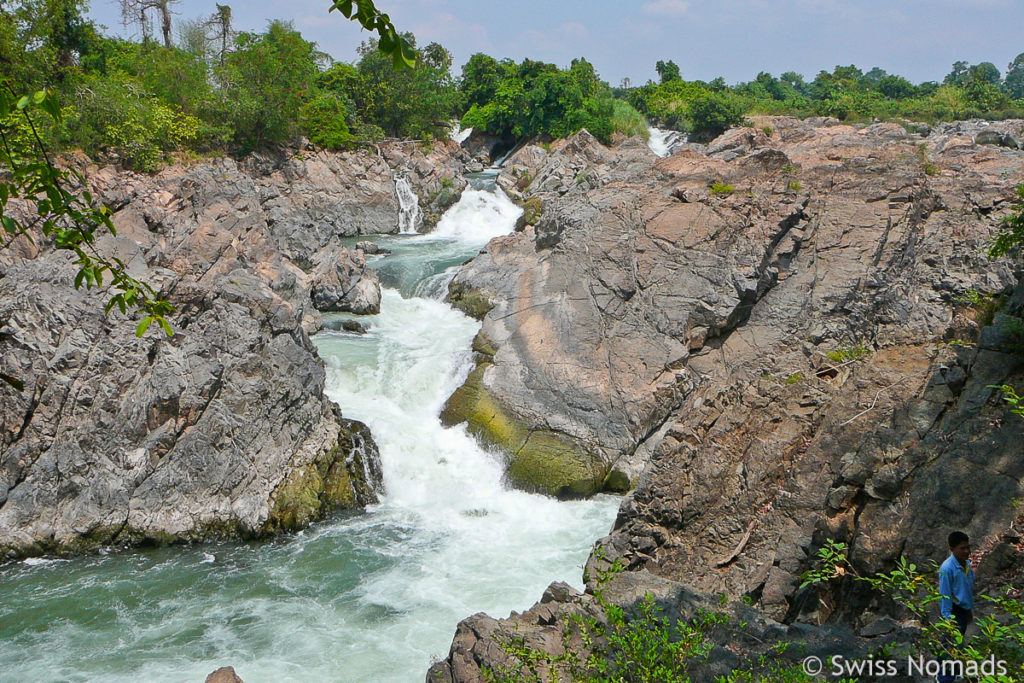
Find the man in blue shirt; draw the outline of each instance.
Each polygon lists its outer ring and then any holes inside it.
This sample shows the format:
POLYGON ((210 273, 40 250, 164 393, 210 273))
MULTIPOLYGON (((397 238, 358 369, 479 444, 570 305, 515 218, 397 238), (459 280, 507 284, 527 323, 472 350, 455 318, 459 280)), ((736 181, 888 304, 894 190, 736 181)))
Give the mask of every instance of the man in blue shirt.
MULTIPOLYGON (((951 554, 940 567, 939 572, 940 614, 943 619, 954 619, 961 636, 965 635, 967 627, 973 619, 973 588, 975 576, 969 560, 970 554, 969 537, 964 533, 957 530, 949 535, 948 542, 951 554)), ((944 669, 935 679, 940 683, 950 683, 957 678, 947 674, 944 669)))
POLYGON ((974 606, 973 589, 975 576, 969 560, 971 551, 968 537, 964 532, 957 531, 950 534, 948 539, 951 555, 944 561, 939 570, 940 613, 943 619, 954 618, 958 629, 962 636, 973 619, 972 611, 974 606))

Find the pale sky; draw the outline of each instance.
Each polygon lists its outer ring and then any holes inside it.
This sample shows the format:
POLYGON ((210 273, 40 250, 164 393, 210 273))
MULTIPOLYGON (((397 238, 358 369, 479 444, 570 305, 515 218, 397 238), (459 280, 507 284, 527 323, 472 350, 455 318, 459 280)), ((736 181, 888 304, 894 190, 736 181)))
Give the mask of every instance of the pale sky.
MULTIPOLYGON (((567 66, 573 57, 584 56, 594 64, 602 78, 615 85, 628 76, 636 86, 656 77, 654 63, 660 59, 676 61, 684 78, 709 80, 721 74, 730 84, 753 79, 760 70, 778 74, 792 69, 810 79, 820 70, 853 63, 866 71, 875 65, 916 82, 942 79, 956 60, 991 61, 1003 72, 1015 56, 1024 51, 1024 0, 641 0, 637 1, 577 0, 546 2, 539 0, 476 1, 462 0, 377 0, 377 7, 388 13, 400 31, 413 31, 420 45, 437 40, 454 54, 456 76, 461 66, 475 51, 518 60, 528 57, 567 66)), ((370 35, 336 12, 328 14, 328 0, 229 0, 237 30, 262 30, 270 19, 288 19, 310 40, 338 60, 353 61, 356 46, 370 35)), ((115 0, 92 0, 91 18, 123 34, 115 0)), ((174 5, 178 18, 206 17, 214 12, 214 0, 181 0, 174 5)))

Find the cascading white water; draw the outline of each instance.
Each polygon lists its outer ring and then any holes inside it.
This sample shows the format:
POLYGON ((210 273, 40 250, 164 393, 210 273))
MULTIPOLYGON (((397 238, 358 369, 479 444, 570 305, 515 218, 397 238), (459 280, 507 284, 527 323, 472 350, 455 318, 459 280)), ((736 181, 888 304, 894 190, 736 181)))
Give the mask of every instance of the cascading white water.
POLYGON ((500 459, 482 449, 463 427, 443 428, 437 417, 444 400, 463 380, 471 366, 471 341, 480 325, 440 301, 455 266, 476 253, 490 237, 511 231, 520 210, 499 191, 467 190, 431 235, 379 238, 393 253, 373 262, 385 283, 380 314, 361 320, 371 328, 366 335, 326 332, 314 339, 327 367, 327 394, 341 405, 344 415, 369 423, 380 449, 385 491, 379 504, 362 513, 340 517, 271 543, 210 545, 114 553, 65 561, 33 561, 0 567, 0 670, 9 680, 200 681, 213 669, 230 663, 247 683, 323 680, 376 683, 421 681, 432 659, 446 654, 458 620, 482 610, 498 618, 533 604, 550 581, 563 580, 579 587, 582 567, 592 542, 609 531, 619 500, 610 496, 568 503, 504 488, 500 459))
POLYGON ((469 127, 464 129, 460 129, 462 125, 458 122, 454 122, 450 130, 449 135, 450 139, 461 145, 471 134, 473 130, 473 127, 469 127))
MULTIPOLYGON (((522 583, 534 583, 533 596, 557 574, 571 582, 578 582, 579 564, 593 538, 580 534, 581 527, 603 534, 617 502, 608 498, 567 503, 504 488, 501 459, 484 451, 462 426, 444 429, 437 418, 444 401, 465 378, 472 366, 470 344, 480 324, 440 302, 456 267, 450 267, 402 288, 431 297, 405 296, 395 289, 384 288, 380 315, 371 318, 367 337, 328 332, 316 340, 328 370, 328 395, 340 405, 344 414, 369 424, 380 446, 386 494, 372 516, 401 525, 412 541, 397 566, 361 586, 363 598, 402 613, 390 636, 421 647, 432 640, 443 648, 446 639, 435 640, 437 623, 483 609, 498 616, 527 605, 512 595, 524 593, 522 583), (351 362, 362 353, 372 357, 374 362, 351 362)), ((521 211, 502 191, 467 189, 430 235, 414 238, 416 250, 394 255, 409 260, 427 259, 456 249, 470 256, 491 238, 510 232, 521 211)))
POLYGON ((686 141, 686 135, 677 131, 669 130, 652 127, 648 127, 649 136, 648 141, 649 148, 659 157, 666 157, 676 152, 686 141))
POLYGON ((399 202, 399 232, 405 234, 416 234, 422 222, 423 217, 418 198, 408 178, 396 174, 395 180, 396 192, 399 202))

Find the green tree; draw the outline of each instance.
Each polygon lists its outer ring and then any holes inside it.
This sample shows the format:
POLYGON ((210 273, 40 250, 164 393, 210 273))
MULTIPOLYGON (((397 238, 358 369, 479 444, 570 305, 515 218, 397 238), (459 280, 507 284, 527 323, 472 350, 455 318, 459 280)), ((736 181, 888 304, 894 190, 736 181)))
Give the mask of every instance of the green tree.
POLYGON ((943 80, 943 84, 948 85, 956 85, 961 86, 966 84, 970 76, 970 66, 968 62, 962 60, 954 62, 950 71, 943 80))
POLYGON ((354 105, 356 115, 368 123, 378 126, 388 135, 429 139, 446 134, 450 119, 455 114, 458 95, 449 69, 452 61, 450 53, 437 43, 431 43, 421 49, 416 48, 415 38, 409 33, 401 37, 410 46, 416 67, 412 69, 398 68, 369 41, 363 43, 359 49, 360 59, 356 67, 360 78, 348 81, 347 92, 354 105))
POLYGON ((552 64, 527 59, 517 65, 510 62, 499 62, 502 74, 491 100, 483 104, 473 102, 462 118, 463 127, 471 126, 504 138, 509 142, 540 135, 565 137, 585 128, 603 142, 609 142, 617 121, 623 128, 622 132, 635 132, 637 119, 621 108, 617 117, 610 87, 600 79, 591 63, 583 58, 573 59, 569 69, 563 70, 552 64))
POLYGON ((656 64, 656 71, 660 78, 662 84, 672 81, 681 80, 681 75, 679 66, 672 60, 667 61, 659 60, 656 64))
POLYGON ((875 85, 890 75, 885 70, 876 66, 864 74, 863 79, 866 83, 875 85))
POLYGON ((324 56, 316 50, 316 44, 303 39, 290 22, 272 21, 263 34, 241 33, 237 38, 235 51, 228 55, 224 65, 216 70, 228 103, 228 111, 236 142, 243 153, 268 144, 284 143, 298 133, 298 112, 310 97, 324 56))
POLYGON ((483 106, 493 99, 500 83, 506 72, 506 67, 512 64, 507 61, 503 63, 483 53, 477 53, 472 55, 462 68, 459 86, 459 91, 462 98, 462 107, 467 110, 474 105, 483 106))
POLYGON ((98 33, 92 22, 87 19, 88 3, 84 0, 22 0, 18 2, 0 1, 0 79, 11 85, 17 84, 27 91, 63 82, 76 68, 81 55, 98 39, 98 33))
POLYGON ((916 93, 916 88, 911 82, 901 76, 893 75, 886 75, 875 83, 875 88, 886 97, 890 99, 897 100, 913 97, 916 93))
POLYGON ((346 120, 351 116, 344 101, 335 94, 328 92, 319 92, 310 101, 304 104, 300 112, 300 124, 303 130, 312 142, 324 148, 335 150, 343 148, 349 144, 353 139, 346 120))
POLYGON ((1011 97, 1015 99, 1024 98, 1024 53, 1021 53, 1008 65, 1003 85, 1004 91, 1011 97))
POLYGON ((1001 75, 999 70, 992 62, 982 62, 971 67, 969 71, 970 80, 996 85, 1000 83, 1001 79, 1001 75))

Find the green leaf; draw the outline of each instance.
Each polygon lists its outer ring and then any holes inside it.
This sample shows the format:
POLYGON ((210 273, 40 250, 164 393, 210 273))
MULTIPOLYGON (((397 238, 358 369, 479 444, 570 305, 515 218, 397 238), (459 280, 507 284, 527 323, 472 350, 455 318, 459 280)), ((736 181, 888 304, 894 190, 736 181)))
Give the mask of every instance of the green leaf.
POLYGON ((46 111, 55 121, 59 122, 61 119, 61 111, 59 103, 56 98, 52 93, 47 92, 47 96, 43 101, 41 105, 44 111, 46 111))
POLYGON ((162 317, 157 318, 160 325, 168 337, 174 338, 174 333, 171 327, 167 321, 162 317))
POLYGON ((148 315, 144 317, 137 327, 136 331, 136 335, 139 339, 143 336, 154 319, 153 315, 148 315))
POLYGON ((30 99, 27 95, 21 97, 18 101, 16 106, 18 110, 23 110, 30 105, 30 99))
POLYGON ((35 92, 32 99, 35 104, 41 104, 46 98, 47 94, 45 90, 40 90, 35 92))
POLYGON ((338 9, 346 18, 351 19, 353 11, 353 4, 351 0, 342 0, 335 3, 334 8, 338 9))

